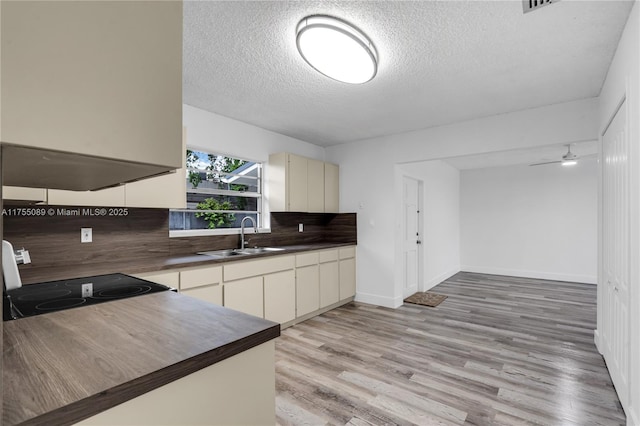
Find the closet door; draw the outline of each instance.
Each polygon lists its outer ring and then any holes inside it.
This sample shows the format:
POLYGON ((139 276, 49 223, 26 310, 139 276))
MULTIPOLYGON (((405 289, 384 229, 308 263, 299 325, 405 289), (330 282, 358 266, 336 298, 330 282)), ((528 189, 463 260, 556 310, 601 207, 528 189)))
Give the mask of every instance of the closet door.
POLYGON ((603 147, 602 184, 603 206, 602 228, 603 232, 603 282, 601 283, 603 300, 603 352, 610 374, 623 407, 627 406, 629 390, 629 300, 630 256, 629 223, 630 175, 629 171, 630 151, 627 122, 627 113, 626 102, 624 102, 605 131, 602 138, 603 147))

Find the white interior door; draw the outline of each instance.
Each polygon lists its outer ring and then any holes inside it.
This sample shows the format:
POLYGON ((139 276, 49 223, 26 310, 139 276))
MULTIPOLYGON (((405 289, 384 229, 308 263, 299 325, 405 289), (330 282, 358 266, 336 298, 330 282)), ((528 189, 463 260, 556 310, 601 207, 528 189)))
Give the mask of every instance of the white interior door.
POLYGON ((602 187, 603 197, 602 229, 603 243, 602 259, 603 263, 603 293, 603 354, 623 408, 627 404, 629 389, 629 280, 630 276, 629 223, 629 205, 630 191, 629 159, 630 151, 626 115, 626 101, 619 109, 603 135, 602 141, 603 145, 603 183, 602 187))
POLYGON ((420 212, 419 208, 420 192, 420 184, 417 180, 407 177, 403 177, 403 273, 404 277, 403 296, 406 297, 418 291, 420 279, 420 247, 421 241, 420 228, 420 212))

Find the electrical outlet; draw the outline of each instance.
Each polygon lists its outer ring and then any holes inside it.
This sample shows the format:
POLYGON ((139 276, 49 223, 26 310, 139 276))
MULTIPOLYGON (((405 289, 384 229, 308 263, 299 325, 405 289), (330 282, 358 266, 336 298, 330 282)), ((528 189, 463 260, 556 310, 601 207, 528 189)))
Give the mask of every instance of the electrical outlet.
POLYGON ((91 243, 92 241, 92 228, 81 228, 81 243, 91 243))
POLYGON ((82 284, 81 289, 82 297, 84 298, 93 296, 93 284, 91 283, 84 283, 86 284, 82 284))
POLYGON ((298 227, 298 232, 302 233, 304 231, 304 227, 303 223, 300 223, 298 227))

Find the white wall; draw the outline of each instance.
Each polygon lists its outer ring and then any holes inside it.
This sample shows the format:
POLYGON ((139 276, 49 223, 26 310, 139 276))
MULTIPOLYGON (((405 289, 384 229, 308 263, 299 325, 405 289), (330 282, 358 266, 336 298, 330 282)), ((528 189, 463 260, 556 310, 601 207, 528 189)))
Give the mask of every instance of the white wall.
POLYGON ((423 219, 422 245, 423 263, 423 281, 419 290, 426 291, 460 271, 460 171, 442 160, 404 164, 399 166, 400 172, 404 175, 423 181, 422 207, 420 207, 423 219))
POLYGON ((270 131, 242 122, 200 109, 183 103, 183 123, 187 128, 187 146, 189 147, 236 157, 253 161, 266 162, 271 153, 288 152, 324 161, 324 149, 316 145, 270 131))
POLYGON ((399 175, 394 168, 397 163, 431 160, 463 155, 579 141, 594 140, 598 138, 597 113, 597 98, 589 99, 510 113, 407 133, 333 146, 326 149, 326 160, 340 165, 340 211, 358 213, 358 248, 357 261, 358 289, 357 300, 397 308, 402 302, 402 283, 396 271, 396 259, 401 248, 394 243, 397 230, 397 219, 401 214, 401 208, 396 201, 399 175))
POLYGON ((462 271, 579 282, 597 283, 597 162, 595 158, 584 158, 576 166, 567 167, 557 164, 530 167, 525 165, 461 171, 461 247, 462 271))
MULTIPOLYGON (((626 96, 629 131, 629 137, 631 142, 631 152, 630 165, 631 183, 629 203, 630 209, 630 287, 629 308, 630 320, 629 325, 630 335, 628 360, 630 360, 629 389, 629 403, 624 408, 627 415, 627 425, 640 425, 640 353, 640 274, 640 235, 640 65, 640 5, 637 1, 632 10, 609 70, 599 98, 599 110, 598 125, 599 135, 603 133, 621 100, 626 96)), ((596 333, 596 342, 601 350, 601 341, 599 333, 604 332, 602 321, 603 312, 602 293, 603 287, 599 284, 598 293, 598 329, 596 333)), ((602 283, 602 276, 598 282, 602 283)), ((603 241, 602 236, 599 241, 603 241)))

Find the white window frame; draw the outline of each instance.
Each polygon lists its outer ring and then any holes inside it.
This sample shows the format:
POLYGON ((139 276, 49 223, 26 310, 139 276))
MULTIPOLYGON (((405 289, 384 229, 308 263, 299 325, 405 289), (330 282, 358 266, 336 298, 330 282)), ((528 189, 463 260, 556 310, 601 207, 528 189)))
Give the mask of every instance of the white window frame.
MULTIPOLYGON (((211 210, 212 212, 223 213, 244 213, 257 214, 258 220, 258 233, 270 233, 271 231, 268 225, 268 212, 265 206, 264 164, 262 161, 246 160, 233 155, 218 153, 210 153, 206 150, 195 148, 194 149, 188 148, 194 151, 248 161, 256 164, 259 169, 259 188, 260 192, 250 193, 245 193, 249 197, 257 199, 258 211, 236 210, 211 210)), ((241 228, 237 227, 233 228, 198 229, 180 230, 169 230, 169 238, 201 236, 232 235, 241 233, 241 228)), ((238 191, 215 189, 200 189, 198 192, 202 194, 238 196, 238 191)), ((181 212, 192 213, 198 210, 190 209, 170 209, 170 212, 181 212)), ((252 225, 245 227, 245 234, 255 233, 252 225)), ((201 171, 197 169, 185 169, 185 181, 188 177, 189 171, 201 171)), ((242 175, 231 172, 227 175, 242 175)))

